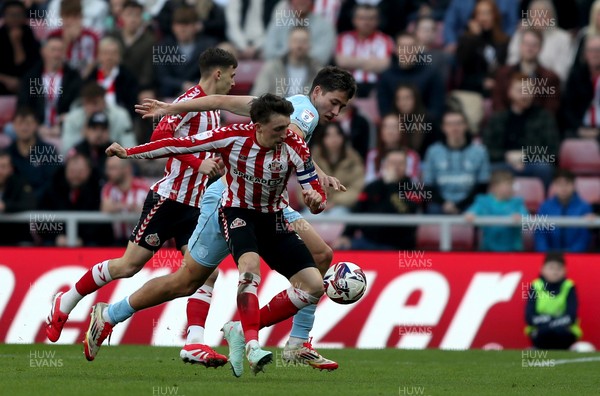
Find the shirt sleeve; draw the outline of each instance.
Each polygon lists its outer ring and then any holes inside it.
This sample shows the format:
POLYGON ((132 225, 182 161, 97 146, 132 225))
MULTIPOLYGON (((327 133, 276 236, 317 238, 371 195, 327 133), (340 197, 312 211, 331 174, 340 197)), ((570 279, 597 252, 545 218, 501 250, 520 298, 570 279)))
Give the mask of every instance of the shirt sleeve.
POLYGON ((293 102, 294 106, 294 111, 290 117, 290 122, 298 127, 303 133, 305 139, 309 139, 315 129, 317 125, 318 121, 317 115, 307 106, 293 102))
POLYGON ((235 140, 240 134, 235 132, 242 130, 239 125, 233 130, 232 126, 221 128, 190 136, 179 138, 167 138, 126 149, 129 158, 142 159, 162 158, 182 154, 187 154, 205 151, 219 152, 221 148, 225 147, 235 140))
POLYGON ((322 196, 322 201, 318 209, 315 214, 322 212, 325 208, 327 199, 325 192, 319 182, 318 176, 312 159, 309 151, 304 141, 303 141, 292 132, 289 133, 293 134, 292 138, 294 142, 293 148, 296 155, 292 155, 291 158, 296 168, 297 179, 303 190, 312 189, 317 191, 322 196))

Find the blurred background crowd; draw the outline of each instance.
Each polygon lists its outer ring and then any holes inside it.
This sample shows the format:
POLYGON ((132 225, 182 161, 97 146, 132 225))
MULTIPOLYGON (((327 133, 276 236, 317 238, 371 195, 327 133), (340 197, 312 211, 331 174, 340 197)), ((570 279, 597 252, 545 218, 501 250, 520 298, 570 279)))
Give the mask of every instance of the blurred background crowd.
MULTIPOLYGON (((330 195, 325 217, 356 213, 465 215, 467 225, 453 228, 454 249, 498 251, 588 251, 599 246, 594 229, 549 227, 526 230, 518 224, 527 216, 576 216, 592 220, 600 202, 600 0, 145 0, 29 0, 2 2, 0 12, 0 213, 73 210, 112 213, 139 213, 149 186, 162 176, 164 160, 132 162, 105 158, 104 149, 115 140, 126 146, 147 142, 156 124, 135 114, 134 105, 146 97, 170 101, 199 81, 198 54, 214 45, 235 53, 239 61, 233 94, 309 94, 312 79, 322 66, 334 64, 352 72, 358 84, 357 96, 334 122, 319 128, 311 144, 314 159, 326 173, 339 178, 349 192, 330 195), (474 228, 470 223, 482 214, 514 217, 516 226, 474 228)), ((337 249, 437 249, 439 231, 430 226, 392 227, 352 227, 341 224, 317 225, 324 238, 337 249)), ((36 225, 0 223, 0 245, 66 245, 64 232, 43 232, 36 225)), ((116 222, 111 225, 81 225, 77 243, 86 246, 124 245, 133 226, 116 222)), ((222 125, 247 120, 222 111, 222 125)), ((297 189, 290 183, 292 206, 298 207, 297 189)))

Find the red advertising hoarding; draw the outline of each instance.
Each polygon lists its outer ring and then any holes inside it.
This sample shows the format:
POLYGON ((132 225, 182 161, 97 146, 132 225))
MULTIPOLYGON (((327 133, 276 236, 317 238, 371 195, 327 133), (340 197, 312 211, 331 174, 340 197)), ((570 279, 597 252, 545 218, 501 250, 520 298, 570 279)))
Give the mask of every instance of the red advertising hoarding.
MULTIPOLYGON (((419 251, 397 252, 336 252, 335 261, 349 261, 361 265, 369 282, 366 295, 354 305, 339 305, 324 297, 319 304, 312 334, 314 344, 319 347, 398 348, 434 348, 455 349, 478 348, 524 348, 530 345, 523 334, 525 305, 531 282, 538 274, 543 255, 535 254, 434 253, 419 251)), ((70 286, 94 263, 122 255, 123 249, 0 248, 0 343, 24 343, 45 342, 44 324, 53 294, 70 286)), ((129 320, 115 327, 110 344, 182 345, 184 341, 186 299, 182 298, 136 314, 129 320)), ((68 344, 80 342, 87 327, 91 306, 98 301, 115 302, 130 294, 151 278, 167 274, 179 267, 182 257, 177 251, 165 249, 157 253, 141 272, 132 278, 112 282, 95 294, 84 298, 72 313, 59 342, 68 344)), ((567 255, 567 274, 575 281, 579 299, 579 314, 584 334, 583 340, 598 348, 600 344, 600 318, 595 309, 600 299, 600 289, 596 286, 600 273, 596 254, 567 255)), ((238 274, 233 261, 229 257, 221 266, 206 329, 206 342, 212 346, 224 343, 219 330, 223 323, 236 316, 235 296, 238 274)), ((285 279, 264 266, 259 295, 262 304, 289 285, 285 279)), ((275 346, 285 343, 291 324, 290 320, 260 331, 260 340, 265 344, 275 346)))

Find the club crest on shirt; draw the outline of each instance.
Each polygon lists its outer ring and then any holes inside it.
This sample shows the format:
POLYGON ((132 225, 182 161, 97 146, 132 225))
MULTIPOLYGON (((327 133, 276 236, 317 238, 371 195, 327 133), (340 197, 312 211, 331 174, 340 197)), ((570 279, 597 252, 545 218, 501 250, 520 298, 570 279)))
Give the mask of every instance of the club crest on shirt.
POLYGON ((156 232, 152 234, 150 234, 145 237, 145 241, 148 245, 156 247, 160 245, 160 239, 156 232))
POLYGON ((240 160, 244 160, 244 161, 248 159, 248 156, 244 155, 241 155, 240 153, 239 158, 240 160))
POLYGON ((300 115, 301 120, 307 123, 310 123, 315 117, 315 116, 309 109, 305 109, 301 114, 301 117, 300 115))
POLYGON ((234 220, 233 220, 230 226, 230 229, 238 228, 241 227, 246 226, 246 222, 243 219, 237 218, 234 220))
POLYGON ((285 172, 287 169, 287 164, 281 161, 277 160, 274 160, 269 163, 266 167, 270 172, 274 173, 278 173, 285 172))

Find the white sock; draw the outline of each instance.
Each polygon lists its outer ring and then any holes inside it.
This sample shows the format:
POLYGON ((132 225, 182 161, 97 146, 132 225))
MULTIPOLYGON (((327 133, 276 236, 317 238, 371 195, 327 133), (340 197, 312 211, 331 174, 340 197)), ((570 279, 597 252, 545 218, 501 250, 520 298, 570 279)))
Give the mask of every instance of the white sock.
POLYGON ((246 353, 248 354, 250 350, 256 348, 260 348, 260 345, 257 340, 250 340, 246 345, 246 353))
POLYGON ((186 345, 193 344, 203 344, 204 342, 204 327, 196 325, 191 325, 193 326, 189 326, 187 332, 186 345))
POLYGON ((288 343, 291 346, 300 346, 304 343, 308 341, 304 339, 290 336, 288 343))
POLYGON ((66 292, 62 295, 60 303, 60 311, 66 314, 69 314, 83 297, 77 292, 76 287, 72 287, 66 292))
POLYGON ((115 325, 114 324, 111 319, 108 313, 108 306, 104 308, 102 312, 102 316, 105 322, 107 322, 113 325, 115 325))

